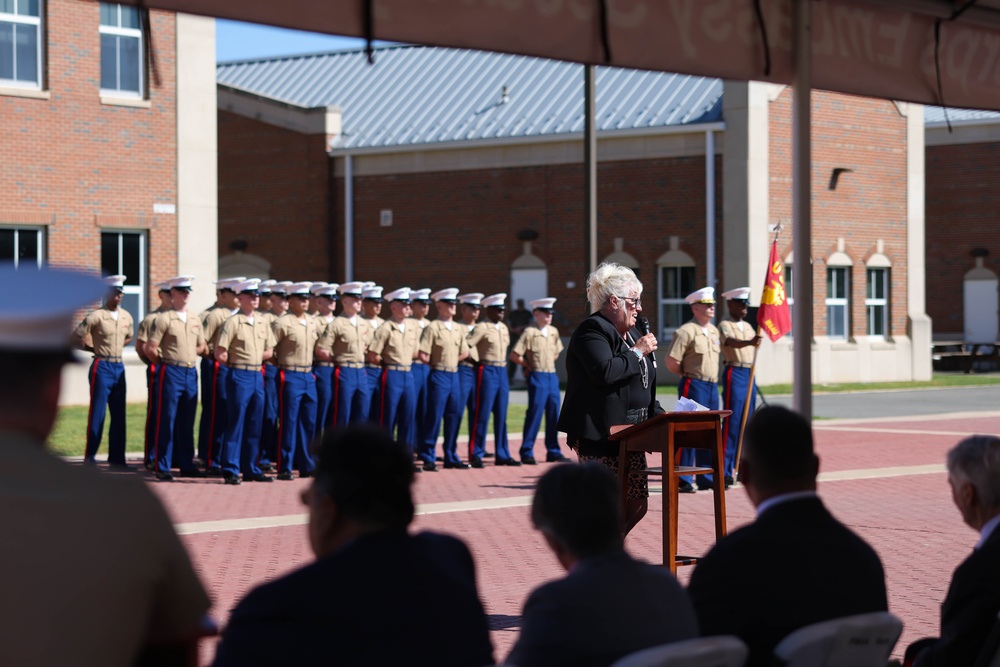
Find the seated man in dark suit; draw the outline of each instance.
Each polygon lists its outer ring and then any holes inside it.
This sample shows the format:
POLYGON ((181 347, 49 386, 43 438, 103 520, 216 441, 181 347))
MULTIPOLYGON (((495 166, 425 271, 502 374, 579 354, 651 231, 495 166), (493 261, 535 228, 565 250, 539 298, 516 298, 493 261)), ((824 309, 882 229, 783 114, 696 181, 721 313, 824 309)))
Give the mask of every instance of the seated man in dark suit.
POLYGON ((431 533, 410 534, 407 530, 415 512, 411 492, 413 466, 408 450, 383 431, 367 427, 352 427, 326 433, 318 453, 318 464, 311 487, 302 495, 309 508, 308 536, 318 560, 282 578, 252 590, 233 611, 218 648, 215 666, 336 664, 342 666, 402 665, 436 667, 469 667, 494 664, 484 609, 477 594, 474 563, 466 546, 454 537, 431 533))
POLYGON ((814 452, 811 426, 803 417, 782 407, 766 407, 754 413, 746 428, 739 477, 757 511, 757 520, 724 537, 697 563, 688 588, 703 635, 734 634, 743 640, 750 649, 747 667, 769 665, 775 645, 792 631, 814 623, 857 614, 888 610, 883 568, 875 550, 831 515, 815 492, 819 461, 814 452))
POLYGON ((570 572, 565 578, 542 585, 531 593, 524 607, 521 633, 505 664, 519 667, 606 666, 634 651, 698 636, 691 601, 668 570, 635 560, 624 550, 622 540, 621 501, 616 479, 604 465, 593 463, 562 464, 550 470, 539 480, 532 507, 532 519, 561 565, 570 572))
POLYGON ((965 523, 981 534, 973 552, 956 569, 941 609, 941 636, 937 639, 917 641, 907 649, 907 665, 915 658, 916 667, 971 667, 982 650, 1000 612, 1000 493, 1000 437, 977 435, 965 439, 949 451, 947 458, 948 477, 953 499, 965 523))

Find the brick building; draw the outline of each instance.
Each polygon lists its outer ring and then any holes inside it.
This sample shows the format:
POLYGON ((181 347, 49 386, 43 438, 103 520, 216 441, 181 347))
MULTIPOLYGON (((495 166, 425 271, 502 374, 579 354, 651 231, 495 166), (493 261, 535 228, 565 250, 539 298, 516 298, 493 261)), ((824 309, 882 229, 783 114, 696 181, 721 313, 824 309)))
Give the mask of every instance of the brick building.
MULTIPOLYGON (((583 66, 522 57, 424 47, 392 47, 378 50, 372 67, 361 53, 345 52, 222 64, 218 67, 220 272, 252 268, 280 279, 371 279, 391 289, 399 285, 511 293, 511 304, 547 294, 559 298, 559 324, 566 333, 588 312, 584 296, 583 66)), ((597 68, 598 177, 598 257, 634 266, 645 285, 644 310, 662 341, 690 315, 681 297, 704 283, 723 290, 750 284, 758 302, 769 251, 771 223, 786 225, 778 243, 792 272, 801 265, 791 255, 791 91, 780 86, 597 68)), ((930 322, 924 311, 923 236, 923 107, 818 92, 814 93, 813 178, 814 380, 821 382, 922 379, 930 374, 930 322)), ((763 382, 790 381, 792 337, 762 348, 759 372, 763 382)))
MULTIPOLYGON (((11 0, 0 5, 0 32, 14 37, 0 42, 0 261, 25 265, 68 265, 128 275, 124 305, 138 321, 155 301, 155 283, 180 273, 196 274, 201 285, 192 302, 194 308, 213 298, 211 281, 216 280, 217 244, 214 20, 89 0, 11 0)), ((64 402, 87 402, 85 368, 68 370, 64 402)), ((133 355, 128 361, 130 400, 141 400, 146 389, 141 364, 133 355)))
POLYGON ((1000 342, 1000 300, 998 296, 998 277, 1000 273, 1000 113, 950 109, 948 113, 952 131, 948 129, 943 109, 928 107, 926 140, 927 186, 927 268, 928 314, 933 318, 935 341, 1000 342))

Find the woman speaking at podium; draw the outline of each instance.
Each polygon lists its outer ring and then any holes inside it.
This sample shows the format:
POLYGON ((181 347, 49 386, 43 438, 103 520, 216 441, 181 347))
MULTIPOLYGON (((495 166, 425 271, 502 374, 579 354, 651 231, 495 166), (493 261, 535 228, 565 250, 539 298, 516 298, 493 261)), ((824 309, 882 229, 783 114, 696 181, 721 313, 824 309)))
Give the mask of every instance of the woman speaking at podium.
MULTIPOLYGON (((648 332, 648 323, 644 317, 640 321, 642 284, 630 268, 612 263, 604 263, 588 276, 586 287, 587 298, 594 312, 575 329, 567 349, 567 387, 559 421, 559 430, 567 433, 569 446, 578 452, 580 461, 599 461, 617 475, 619 445, 608 440, 613 425, 639 423, 664 411, 655 399, 656 367, 653 352, 658 348, 655 336, 648 332), (638 320, 644 327, 644 333, 635 327, 638 320)), ((646 513, 648 504, 648 486, 646 476, 635 471, 646 468, 645 453, 637 452, 628 454, 627 498, 623 529, 626 535, 646 513)))

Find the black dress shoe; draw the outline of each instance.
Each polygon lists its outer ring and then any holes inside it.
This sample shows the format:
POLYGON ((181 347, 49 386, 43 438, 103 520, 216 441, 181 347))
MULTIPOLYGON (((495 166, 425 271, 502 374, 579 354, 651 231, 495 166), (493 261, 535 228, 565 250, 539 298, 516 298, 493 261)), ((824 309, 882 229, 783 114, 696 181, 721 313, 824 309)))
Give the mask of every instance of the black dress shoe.
POLYGON ((735 482, 733 477, 728 475, 724 477, 724 479, 725 489, 729 489, 733 486, 735 482))
POLYGON ((304 479, 312 477, 315 473, 312 471, 306 471, 304 472, 300 471, 298 475, 300 479, 304 479))
POLYGON ((144 468, 148 471, 153 472, 155 469, 155 464, 151 461, 144 461, 144 468))
POLYGON ((709 491, 714 489, 715 484, 712 482, 697 480, 696 483, 697 489, 703 491, 709 491))
POLYGON ((530 456, 522 456, 521 459, 521 463, 527 465, 537 465, 537 461, 534 457, 530 456))
POLYGON ((248 475, 246 474, 243 475, 243 480, 249 482, 272 482, 275 480, 273 478, 268 476, 262 472, 260 473, 248 475))
POLYGON ((470 465, 472 468, 481 469, 485 467, 483 460, 480 458, 473 455, 470 459, 470 465))
POLYGON ((291 471, 282 471, 278 473, 276 479, 282 481, 291 481, 293 478, 291 471))
POLYGON ((218 478, 223 476, 223 472, 220 467, 216 466, 210 466, 206 471, 206 477, 218 478))
POLYGON ((209 475, 207 473, 196 468, 181 470, 179 474, 180 477, 189 478, 205 478, 209 475))
POLYGON ((483 456, 483 458, 494 458, 494 454, 489 452, 485 452, 483 456))
POLYGON ((571 462, 571 459, 561 454, 556 455, 547 455, 546 462, 552 463, 553 462, 560 463, 564 463, 571 462))
POLYGON ((262 472, 274 472, 275 469, 272 463, 264 463, 259 466, 262 472))
POLYGON ((432 462, 428 463, 425 462, 422 467, 422 471, 433 472, 439 471, 438 470, 437 464, 432 462))
POLYGON ((170 472, 166 472, 156 471, 155 474, 156 479, 163 481, 174 481, 174 476, 170 472))
POLYGON ((497 458, 495 462, 495 466, 501 466, 520 467, 522 462, 516 460, 512 458, 497 458))
POLYGON ((438 455, 435 459, 436 462, 442 462, 444 461, 443 457, 439 456, 438 455))
POLYGON ((136 467, 123 462, 119 463, 117 462, 113 462, 109 464, 109 469, 113 471, 120 472, 131 472, 136 470, 136 467))
POLYGON ((413 472, 416 473, 420 473, 424 470, 421 467, 414 463, 412 467, 413 472))
POLYGON ((229 485, 240 485, 242 482, 239 476, 228 472, 224 472, 223 475, 224 484, 229 485))
POLYGON ((446 469, 470 469, 471 465, 460 461, 458 462, 445 462, 442 466, 446 469))
POLYGON ((679 483, 678 489, 679 493, 695 493, 696 491, 693 485, 689 482, 682 480, 679 483))

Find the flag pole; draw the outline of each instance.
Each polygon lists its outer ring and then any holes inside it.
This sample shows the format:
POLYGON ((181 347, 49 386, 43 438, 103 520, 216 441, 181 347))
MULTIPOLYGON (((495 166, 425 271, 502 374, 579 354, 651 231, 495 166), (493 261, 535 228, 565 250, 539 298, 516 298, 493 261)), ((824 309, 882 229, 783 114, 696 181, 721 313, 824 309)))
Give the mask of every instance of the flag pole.
MULTIPOLYGON (((734 462, 734 480, 738 479, 739 468, 743 444, 746 423, 748 419, 753 392, 755 377, 755 372, 759 349, 759 344, 754 348, 754 356, 751 365, 746 397, 744 403, 738 435, 738 442, 736 454, 734 462)), ((779 223, 774 228, 775 233, 772 244, 776 243, 783 226, 779 223)), ((763 329, 758 323, 757 337, 762 337, 763 333, 763 329)))

